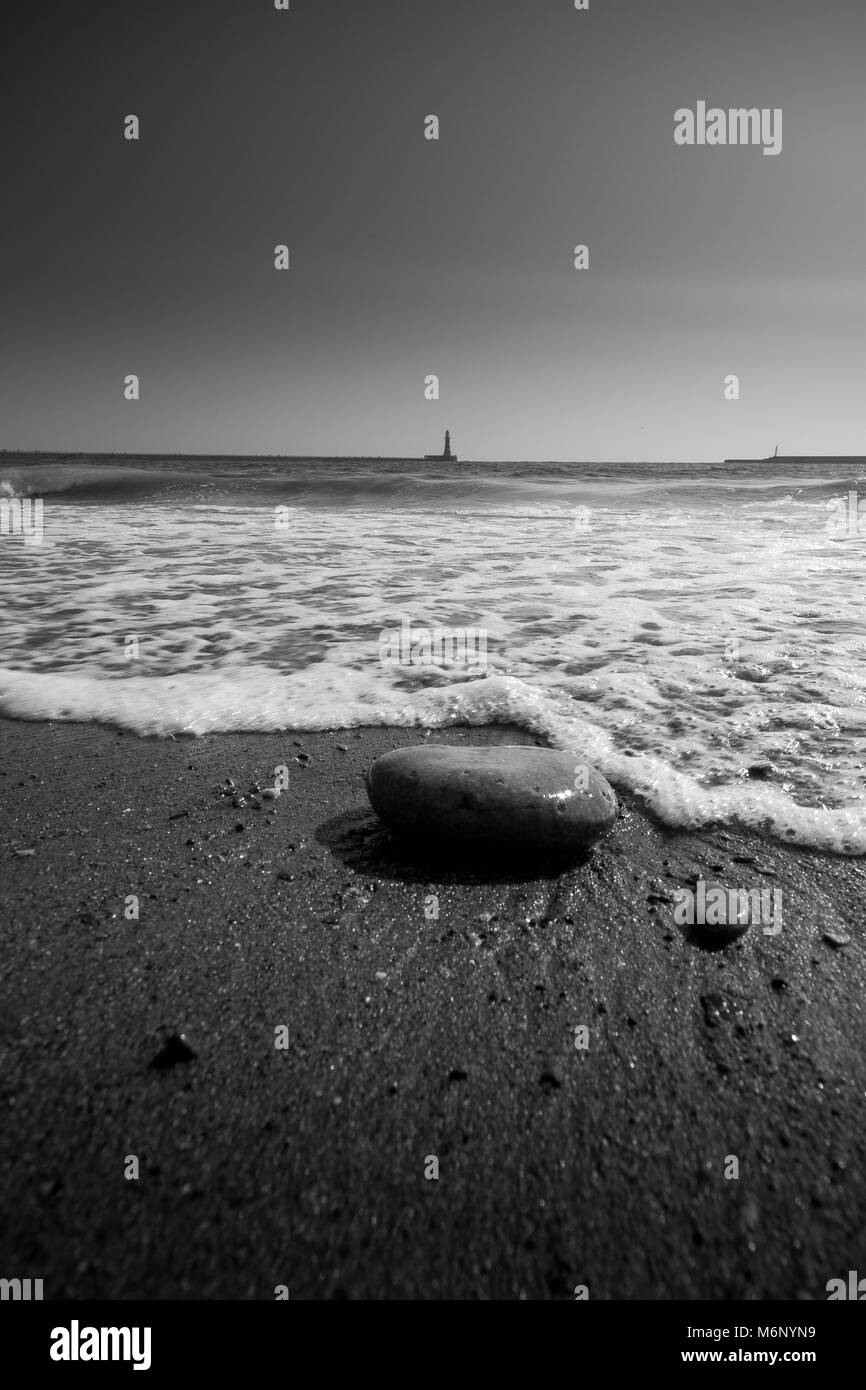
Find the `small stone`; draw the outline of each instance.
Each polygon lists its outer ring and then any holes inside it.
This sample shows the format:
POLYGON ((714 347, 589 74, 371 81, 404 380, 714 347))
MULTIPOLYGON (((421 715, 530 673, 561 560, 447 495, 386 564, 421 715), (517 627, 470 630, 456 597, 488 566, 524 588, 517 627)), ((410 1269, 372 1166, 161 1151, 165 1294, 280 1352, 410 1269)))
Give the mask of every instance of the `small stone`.
POLYGON ((421 841, 448 842, 466 848, 542 854, 560 854, 586 848, 614 825, 618 810, 615 794, 601 774, 575 755, 522 745, 472 746, 424 745, 390 751, 375 761, 366 776, 368 797, 375 811, 394 833, 421 841))
POLYGON ((387 972, 382 971, 375 972, 375 979, 383 981, 388 979, 387 972))
POLYGON ((762 760, 751 764, 747 768, 747 774, 750 778, 757 779, 765 779, 771 775, 775 770, 774 764, 766 760, 762 760))
MULTIPOLYGON (((707 884, 705 891, 706 895, 705 912, 696 915, 709 915, 711 910, 714 917, 721 916, 724 920, 711 922, 704 920, 689 924, 689 932, 696 940, 709 947, 726 945, 744 935, 749 929, 750 921, 738 919, 734 914, 729 920, 730 900, 723 888, 724 900, 722 905, 718 904, 714 895, 719 891, 715 885, 707 884)), ((700 906, 700 888, 698 888, 698 903, 700 906)))
POLYGON ((269 787, 262 790, 261 795, 264 800, 275 800, 281 793, 281 789, 276 787, 269 787))
POLYGON ((307 764, 311 761, 310 755, 304 752, 302 752, 296 755, 296 762, 303 764, 307 764))
POLYGON ((823 939, 835 948, 840 948, 850 944, 851 937, 839 930, 833 929, 829 929, 823 932, 823 939))
POLYGON ((150 1067, 158 1069, 166 1069, 178 1064, 192 1061, 197 1055, 191 1047, 185 1035, 176 1033, 169 1036, 163 1046, 150 1063, 150 1067))
POLYGON ((347 754, 349 750, 347 745, 342 744, 336 744, 336 750, 347 754))
POLYGON ((31 848, 27 848, 23 849, 17 849, 12 852, 17 857, 27 857, 35 855, 35 849, 31 848))
POLYGON ((229 790, 234 790, 236 783, 228 776, 224 781, 224 786, 229 790))
POLYGON ((743 936, 749 930, 750 922, 726 922, 717 924, 697 923, 691 929, 701 942, 708 946, 729 944, 743 936))
POLYGON ((700 1001, 704 1016, 704 1021, 708 1027, 717 1027, 723 1022, 730 1022, 734 1015, 734 1011, 730 1000, 720 993, 709 993, 700 997, 700 1001))

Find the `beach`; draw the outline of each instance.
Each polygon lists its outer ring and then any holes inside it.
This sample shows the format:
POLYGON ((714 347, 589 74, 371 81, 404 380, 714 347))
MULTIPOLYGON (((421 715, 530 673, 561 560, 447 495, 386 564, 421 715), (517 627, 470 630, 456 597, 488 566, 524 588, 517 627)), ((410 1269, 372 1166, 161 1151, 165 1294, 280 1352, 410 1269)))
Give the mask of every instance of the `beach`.
POLYGON ((516 727, 379 728, 148 738, 91 723, 1 720, 0 844, 2 848, 3 1270, 45 1279, 45 1299, 274 1299, 279 1288, 293 1298, 552 1299, 824 1299, 827 1281, 863 1266, 865 1056, 863 1052, 865 862, 781 844, 731 824, 699 831, 665 828, 620 788, 621 817, 585 861, 559 872, 424 860, 389 837, 368 806, 362 774, 382 752, 416 743, 541 743, 516 727), (772 937, 755 925, 725 949, 705 949, 673 922, 673 892, 697 879, 782 893, 783 927, 772 937), (283 765, 290 783, 275 802, 234 807, 231 791, 270 783, 283 765), (169 1066, 152 1066, 169 1036, 184 1035, 195 1057, 169 1066))

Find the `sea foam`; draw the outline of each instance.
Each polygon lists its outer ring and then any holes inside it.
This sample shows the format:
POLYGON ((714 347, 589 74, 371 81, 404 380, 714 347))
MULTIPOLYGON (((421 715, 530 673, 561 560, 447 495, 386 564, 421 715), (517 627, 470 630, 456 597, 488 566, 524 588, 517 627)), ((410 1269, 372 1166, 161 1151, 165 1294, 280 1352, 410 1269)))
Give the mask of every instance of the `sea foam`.
POLYGON ((694 829, 714 823, 734 823, 790 843, 848 855, 866 855, 866 808, 856 806, 833 809, 800 806, 775 787, 749 782, 708 788, 658 757, 620 754, 605 731, 582 716, 574 702, 510 677, 494 677, 411 693, 383 695, 381 689, 355 681, 353 690, 332 686, 309 672, 280 678, 265 670, 116 680, 76 675, 46 675, 0 669, 0 713, 37 720, 98 721, 146 735, 203 735, 216 732, 264 732, 386 726, 441 729, 456 725, 512 724, 546 740, 549 744, 595 765, 614 785, 635 795, 647 809, 669 826, 694 829))
POLYGON ((182 460, 0 464, 2 495, 44 497, 44 534, 38 546, 10 534, 0 537, 0 711, 24 718, 98 720, 149 735, 379 725, 437 727, 508 720, 588 760, 673 826, 735 820, 803 845, 862 854, 866 802, 866 634, 862 597, 866 535, 827 523, 861 486, 834 462, 767 465, 428 465, 397 461, 182 460), (383 635, 410 628, 481 633, 482 670, 458 659, 383 657, 383 635), (770 779, 761 784, 746 775, 753 763, 772 763, 770 779))

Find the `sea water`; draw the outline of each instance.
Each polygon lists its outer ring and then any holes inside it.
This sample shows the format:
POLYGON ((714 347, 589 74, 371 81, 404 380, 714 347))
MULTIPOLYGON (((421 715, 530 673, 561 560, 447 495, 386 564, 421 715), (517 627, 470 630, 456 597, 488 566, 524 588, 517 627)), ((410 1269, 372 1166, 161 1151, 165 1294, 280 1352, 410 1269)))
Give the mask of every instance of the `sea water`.
POLYGON ((25 463, 0 459, 0 499, 42 499, 42 537, 0 533, 0 713, 31 719, 97 720, 148 735, 384 725, 430 728, 508 721, 586 759, 671 825, 737 822, 794 843, 854 854, 866 853, 866 519, 856 514, 866 481, 845 461, 785 460, 738 464, 426 464, 411 460, 87 459, 25 463), (383 634, 412 629, 483 632, 483 662, 423 653, 383 660, 383 634), (772 764, 764 781, 748 776, 749 767, 772 764))

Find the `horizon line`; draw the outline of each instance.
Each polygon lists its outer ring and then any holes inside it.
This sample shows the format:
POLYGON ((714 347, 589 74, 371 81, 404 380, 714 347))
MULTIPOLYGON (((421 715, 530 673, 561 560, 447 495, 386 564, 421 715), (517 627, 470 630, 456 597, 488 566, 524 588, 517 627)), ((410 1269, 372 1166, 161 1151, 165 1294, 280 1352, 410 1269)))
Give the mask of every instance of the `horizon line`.
MULTIPOLYGON (((432 457, 405 455, 322 454, 228 453, 153 450, 123 451, 96 449, 75 450, 20 448, 0 448, 0 458, 10 455, 40 456, 47 455, 70 460, 90 457, 111 458, 244 460, 394 462, 419 463, 453 462, 439 456, 432 457)), ((541 464, 591 464, 631 463, 640 464, 689 463, 702 464, 725 463, 763 463, 788 461, 820 460, 845 462, 858 461, 866 462, 866 454, 807 453, 754 456, 655 458, 637 459, 625 457, 615 459, 551 457, 545 458, 461 458, 452 461, 459 467, 468 464, 490 463, 541 464)))

